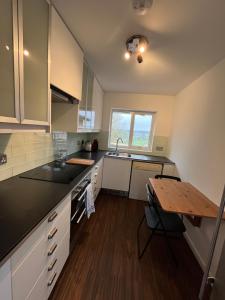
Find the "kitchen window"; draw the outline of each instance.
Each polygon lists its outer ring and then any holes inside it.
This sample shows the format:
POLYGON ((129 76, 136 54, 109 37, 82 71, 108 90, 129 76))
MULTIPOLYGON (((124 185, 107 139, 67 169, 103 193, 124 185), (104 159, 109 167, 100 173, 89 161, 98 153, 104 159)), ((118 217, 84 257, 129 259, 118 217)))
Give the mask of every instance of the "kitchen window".
POLYGON ((155 112, 137 111, 133 111, 113 109, 111 115, 111 120, 109 138, 108 145, 111 149, 116 147, 116 142, 119 137, 123 139, 123 144, 120 140, 117 147, 122 148, 129 150, 151 151, 152 146, 153 132, 154 118, 155 112))

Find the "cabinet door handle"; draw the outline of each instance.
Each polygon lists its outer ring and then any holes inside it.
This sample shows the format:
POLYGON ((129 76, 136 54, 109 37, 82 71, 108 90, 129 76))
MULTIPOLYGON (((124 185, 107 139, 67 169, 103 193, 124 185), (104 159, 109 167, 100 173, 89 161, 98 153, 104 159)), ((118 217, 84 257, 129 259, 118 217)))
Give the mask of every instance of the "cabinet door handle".
POLYGON ((48 238, 48 240, 50 240, 54 237, 58 230, 56 227, 49 233, 48 238))
POLYGON ((55 258, 55 260, 49 265, 48 270, 49 271, 51 271, 54 267, 57 261, 57 258, 55 258))
POLYGON ((50 249, 48 252, 48 256, 51 256, 55 251, 57 247, 57 244, 54 244, 50 249))
POLYGON ((53 283, 56 277, 57 274, 56 271, 48 283, 49 288, 53 283))
POLYGON ((49 218, 48 217, 48 222, 52 222, 57 216, 58 215, 56 211, 55 210, 49 218))

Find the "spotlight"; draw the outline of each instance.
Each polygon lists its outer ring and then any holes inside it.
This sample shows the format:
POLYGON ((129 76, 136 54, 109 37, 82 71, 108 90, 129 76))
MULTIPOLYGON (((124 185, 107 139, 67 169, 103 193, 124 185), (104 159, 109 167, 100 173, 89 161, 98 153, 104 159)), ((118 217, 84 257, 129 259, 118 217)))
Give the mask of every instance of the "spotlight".
POLYGON ((126 60, 129 60, 130 58, 130 53, 127 51, 124 56, 126 60))
POLYGON ((141 46, 139 50, 141 52, 139 53, 144 53, 145 51, 145 47, 143 46, 141 46))

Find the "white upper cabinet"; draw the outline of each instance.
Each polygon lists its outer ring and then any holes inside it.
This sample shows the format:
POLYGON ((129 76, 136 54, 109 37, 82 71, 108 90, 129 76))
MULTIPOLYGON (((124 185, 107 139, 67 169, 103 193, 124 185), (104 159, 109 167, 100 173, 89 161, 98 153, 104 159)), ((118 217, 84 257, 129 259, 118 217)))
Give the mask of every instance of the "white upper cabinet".
POLYGON ((0 132, 10 132, 14 130, 32 129, 37 130, 46 130, 50 124, 50 109, 49 66, 49 18, 50 4, 45 0, 10 0, 8 1, 0 1, 0 91, 1 95, 0 116, 0 132))
POLYGON ((96 131, 100 131, 101 129, 102 118, 103 102, 103 92, 101 87, 98 82, 96 78, 94 78, 93 89, 93 98, 92 102, 93 108, 93 118, 94 130, 96 131))
POLYGON ((49 54, 48 40, 49 34, 49 17, 50 7, 46 0, 19 0, 19 38, 20 84, 20 98, 21 120, 22 124, 45 125, 49 125, 49 74, 48 70, 49 54))
POLYGON ((82 96, 82 99, 79 104, 78 131, 93 132, 100 131, 101 127, 102 116, 103 96, 103 92, 93 72, 89 66, 86 61, 84 61, 83 70, 82 96))
POLYGON ((0 122, 9 123, 20 123, 19 108, 19 90, 18 67, 18 42, 17 19, 17 1, 0 1, 0 93, 1 97, 0 114, 0 122))
POLYGON ((52 8, 51 33, 51 84, 62 90, 72 96, 81 101, 82 89, 83 63, 83 53, 73 36, 64 23, 54 8, 52 8))

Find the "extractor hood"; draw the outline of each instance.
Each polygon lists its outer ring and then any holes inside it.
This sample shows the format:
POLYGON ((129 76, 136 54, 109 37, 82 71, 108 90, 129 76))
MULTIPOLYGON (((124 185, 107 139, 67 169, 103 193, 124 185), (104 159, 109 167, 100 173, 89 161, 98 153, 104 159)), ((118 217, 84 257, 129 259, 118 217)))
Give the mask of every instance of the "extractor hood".
POLYGON ((79 102, 79 100, 67 93, 55 86, 51 84, 50 86, 52 93, 52 102, 58 103, 73 104, 78 104, 79 102))

